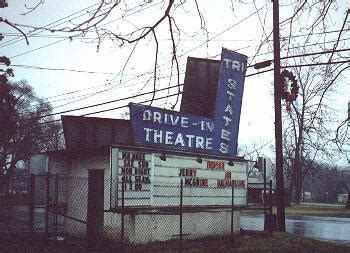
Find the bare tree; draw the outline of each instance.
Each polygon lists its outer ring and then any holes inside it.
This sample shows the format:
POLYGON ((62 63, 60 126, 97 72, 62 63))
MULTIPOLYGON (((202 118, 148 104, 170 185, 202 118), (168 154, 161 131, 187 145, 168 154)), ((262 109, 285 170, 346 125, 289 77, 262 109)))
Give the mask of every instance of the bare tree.
MULTIPOLYGON (((25 37, 28 43, 25 33, 20 29, 31 29, 32 32, 45 31, 68 34, 67 36, 72 40, 75 38, 83 37, 88 33, 94 32, 96 36, 95 41, 97 50, 99 50, 102 44, 106 39, 110 40, 118 47, 124 47, 127 45, 133 45, 129 55, 126 60, 123 67, 120 72, 121 76, 135 51, 136 47, 144 41, 153 43, 153 47, 147 47, 154 51, 153 80, 153 88, 155 91, 158 78, 158 65, 160 49, 159 34, 163 30, 164 26, 167 26, 170 43, 171 58, 170 63, 171 67, 171 71, 170 79, 174 72, 177 78, 177 84, 180 84, 180 73, 177 52, 177 45, 180 38, 181 30, 178 26, 174 17, 175 11, 186 3, 186 1, 178 1, 172 0, 164 1, 161 8, 162 14, 151 19, 150 24, 145 24, 141 18, 139 24, 135 24, 127 19, 128 15, 134 13, 137 9, 141 10, 151 5, 153 1, 141 1, 136 6, 130 7, 127 1, 117 0, 112 1, 100 0, 100 3, 95 5, 94 9, 88 11, 88 17, 75 24, 71 22, 70 26, 59 27, 55 28, 42 26, 43 27, 37 27, 26 24, 13 23, 8 20, 4 20, 8 24, 20 31, 25 37), (105 22, 118 12, 122 12, 123 21, 129 24, 127 31, 122 27, 109 25, 105 22)), ((200 9, 199 3, 195 0, 195 7, 197 11, 200 25, 200 29, 208 33, 205 21, 200 9)), ((45 4, 45 1, 39 0, 35 6, 26 6, 28 11, 22 15, 26 15, 39 10, 40 5, 45 4)), ((178 95, 175 103, 172 107, 174 108, 178 101, 180 93, 180 88, 179 86, 178 95)), ((154 91, 151 101, 153 101, 155 95, 154 91)), ((151 18, 154 15, 146 15, 151 18)))
MULTIPOLYGON (((289 187, 288 191, 290 195, 295 189, 295 201, 300 204, 301 190, 303 179, 313 168, 312 163, 317 160, 322 159, 327 159, 331 157, 331 153, 335 146, 333 136, 335 126, 334 123, 336 119, 337 113, 332 97, 335 97, 336 84, 341 73, 345 68, 341 65, 333 67, 328 66, 294 67, 293 70, 298 80, 299 88, 299 97, 290 110, 284 117, 284 147, 286 159, 286 168, 288 169, 289 183, 289 187)), ((319 57, 315 57, 310 61, 315 62, 320 61, 319 57)))
MULTIPOLYGON (((337 33, 330 33, 328 29, 335 27, 336 23, 333 18, 334 14, 339 14, 339 6, 333 1, 309 1, 305 0, 285 3, 281 2, 281 9, 286 10, 287 16, 283 17, 280 23, 282 46, 281 50, 286 54, 282 57, 282 66, 293 71, 297 78, 300 87, 299 92, 299 97, 285 117, 285 135, 284 143, 286 159, 285 166, 291 169, 286 172, 290 179, 289 192, 296 190, 297 203, 300 201, 301 186, 306 167, 305 161, 313 161, 328 154, 330 144, 334 144, 334 136, 331 136, 331 129, 329 125, 333 120, 330 116, 332 109, 328 99, 340 77, 349 67, 344 67, 344 45, 341 40, 348 14, 344 11, 346 15, 343 23, 339 25, 337 33), (310 45, 318 45, 318 50, 310 49, 310 45)), ((98 50, 106 38, 111 39, 116 46, 123 47, 127 45, 133 46, 121 72, 123 73, 136 47, 147 39, 153 46, 148 49, 154 51, 153 78, 153 88, 155 91, 158 75, 158 63, 160 46, 159 35, 162 31, 161 27, 166 27, 168 31, 168 37, 170 41, 170 53, 171 76, 174 68, 179 83, 178 43, 181 39, 180 34, 186 33, 178 25, 175 14, 177 9, 185 6, 189 1, 174 0, 162 1, 161 11, 148 23, 140 22, 135 24, 126 20, 127 15, 138 8, 143 8, 152 3, 152 1, 144 1, 136 7, 129 7, 127 1, 118 0, 112 1, 101 0, 89 13, 89 17, 76 23, 71 23, 69 27, 35 27, 25 24, 14 24, 6 19, 6 23, 17 28, 27 28, 35 31, 46 30, 53 32, 64 32, 71 39, 85 36, 89 32, 95 32, 98 50), (124 20, 130 23, 127 29, 116 26, 108 26, 103 22, 112 17, 117 11, 122 12, 124 20)), ((252 64, 264 45, 270 46, 272 31, 268 33, 261 16, 257 15, 263 27, 264 37, 250 61, 252 64)), ((205 18, 201 11, 200 1, 195 0, 195 7, 197 11, 197 21, 201 30, 208 34, 205 18)), ((38 0, 36 5, 28 6, 28 14, 39 10, 40 5, 45 2, 38 0)), ((253 14, 258 14, 259 10, 254 2, 250 2, 257 11, 253 14)), ((235 4, 231 2, 231 9, 235 4)), ((154 92, 151 101, 154 98, 154 92)))
POLYGON ((19 161, 28 162, 31 154, 44 151, 55 150, 63 148, 62 127, 59 122, 47 122, 47 119, 43 120, 43 116, 47 116, 52 110, 51 105, 47 102, 37 97, 34 92, 32 87, 27 84, 25 80, 19 82, 10 84, 10 92, 13 99, 13 113, 11 117, 15 125, 14 130, 6 134, 2 140, 2 148, 0 152, 0 176, 7 178, 9 183, 13 175, 16 165, 19 161))

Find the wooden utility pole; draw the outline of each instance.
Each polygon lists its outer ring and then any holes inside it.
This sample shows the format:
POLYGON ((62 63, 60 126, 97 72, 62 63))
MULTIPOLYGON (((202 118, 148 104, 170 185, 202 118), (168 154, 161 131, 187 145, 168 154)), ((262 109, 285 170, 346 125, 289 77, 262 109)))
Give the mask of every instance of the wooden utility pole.
POLYGON ((277 230, 283 232, 285 231, 285 214, 284 191, 283 162, 282 141, 282 129, 281 110, 281 106, 282 84, 280 74, 280 46, 279 23, 279 0, 273 0, 273 36, 274 58, 274 93, 275 115, 275 141, 276 163, 276 183, 277 205, 277 230))

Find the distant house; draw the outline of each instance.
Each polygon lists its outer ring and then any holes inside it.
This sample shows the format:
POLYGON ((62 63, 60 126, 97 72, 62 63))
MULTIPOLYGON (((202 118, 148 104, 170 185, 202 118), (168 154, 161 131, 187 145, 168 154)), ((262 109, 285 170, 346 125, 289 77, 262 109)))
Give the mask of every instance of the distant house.
POLYGON ((273 173, 273 166, 271 160, 271 158, 259 157, 257 163, 253 165, 251 165, 251 168, 248 174, 248 190, 247 194, 248 202, 251 203, 263 203, 264 183, 265 181, 266 183, 266 190, 268 193, 269 189, 269 183, 271 179, 272 181, 272 187, 274 190, 275 184, 273 173), (266 169, 267 170, 264 170, 264 165, 266 169), (264 171, 266 174, 265 176, 264 171))
POLYGON ((338 194, 337 200, 339 204, 340 203, 346 204, 347 203, 348 195, 349 194, 338 194))

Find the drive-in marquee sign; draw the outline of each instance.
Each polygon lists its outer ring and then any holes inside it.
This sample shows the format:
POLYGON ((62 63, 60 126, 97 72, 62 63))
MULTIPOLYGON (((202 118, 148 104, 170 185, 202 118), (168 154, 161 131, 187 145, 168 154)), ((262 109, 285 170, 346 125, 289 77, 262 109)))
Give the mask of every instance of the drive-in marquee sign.
POLYGON ((232 204, 232 197, 235 205, 246 205, 247 178, 247 163, 244 161, 235 161, 234 166, 230 166, 226 159, 203 158, 202 162, 199 164, 193 156, 174 155, 167 154, 165 162, 159 158, 160 153, 146 152, 142 150, 132 150, 124 148, 112 147, 110 159, 112 183, 111 186, 111 208, 117 208, 123 205, 128 207, 139 206, 179 206, 180 191, 181 179, 183 183, 183 205, 190 206, 227 206, 232 204))
POLYGON ((130 112, 134 135, 136 145, 171 150, 179 150, 198 153, 203 153, 230 157, 236 156, 238 131, 239 127, 240 115, 243 92, 247 58, 246 56, 223 48, 221 58, 220 73, 214 113, 214 118, 205 118, 200 116, 184 114, 183 113, 137 104, 129 104, 130 112))

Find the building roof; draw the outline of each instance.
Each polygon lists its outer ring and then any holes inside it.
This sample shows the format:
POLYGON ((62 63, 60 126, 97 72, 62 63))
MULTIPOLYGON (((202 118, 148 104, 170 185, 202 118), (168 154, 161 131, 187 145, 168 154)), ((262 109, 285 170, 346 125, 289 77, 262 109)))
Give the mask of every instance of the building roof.
POLYGON ((81 151, 94 150, 111 145, 131 145, 133 142, 131 123, 129 120, 102 118, 91 117, 73 116, 62 116, 62 121, 63 127, 66 146, 66 150, 71 151, 81 151))

